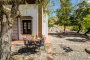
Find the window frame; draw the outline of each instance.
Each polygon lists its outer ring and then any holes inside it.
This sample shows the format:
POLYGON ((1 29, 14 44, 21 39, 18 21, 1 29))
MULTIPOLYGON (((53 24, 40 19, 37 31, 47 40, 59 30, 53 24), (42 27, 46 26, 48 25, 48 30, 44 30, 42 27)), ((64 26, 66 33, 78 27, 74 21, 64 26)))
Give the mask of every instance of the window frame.
POLYGON ((32 20, 24 20, 22 21, 22 25, 23 25, 23 34, 32 34, 32 20), (31 25, 28 27, 28 24, 31 25), (25 23, 26 23, 26 26, 25 26, 25 23), (25 28, 27 29, 25 30, 25 28), (29 24, 30 23, 30 24, 29 24), (26 32, 25 32, 26 31, 26 32))
POLYGON ((0 20, 0 33, 2 30, 1 31, 2 28, 2 22, 0 20))

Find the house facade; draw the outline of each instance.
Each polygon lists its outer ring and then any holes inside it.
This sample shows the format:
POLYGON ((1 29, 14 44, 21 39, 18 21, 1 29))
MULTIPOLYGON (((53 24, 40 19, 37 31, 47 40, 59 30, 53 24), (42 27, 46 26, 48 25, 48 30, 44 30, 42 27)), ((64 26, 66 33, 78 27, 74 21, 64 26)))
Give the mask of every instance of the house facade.
POLYGON ((47 14, 43 12, 43 8, 41 6, 37 6, 34 4, 20 4, 19 6, 20 16, 16 18, 16 20, 14 22, 13 30, 12 39, 15 40, 23 40, 23 38, 26 38, 28 36, 30 38, 32 34, 36 37, 36 36, 41 37, 43 34, 47 39, 48 35, 48 15, 47 14))

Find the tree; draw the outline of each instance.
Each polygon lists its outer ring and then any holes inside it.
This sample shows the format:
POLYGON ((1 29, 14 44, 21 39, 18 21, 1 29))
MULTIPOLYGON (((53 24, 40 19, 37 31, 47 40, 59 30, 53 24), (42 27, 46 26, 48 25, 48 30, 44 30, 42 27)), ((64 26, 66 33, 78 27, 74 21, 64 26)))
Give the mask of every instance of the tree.
MULTIPOLYGON (((12 35, 12 31, 13 23, 15 19, 15 18, 19 16, 19 11, 18 6, 19 8, 19 3, 22 1, 27 1, 25 0, 0 0, 0 19, 2 26, 1 24, 2 27, 1 28, 0 41, 0 60, 10 60, 11 44, 12 37, 11 39, 12 35), (10 9, 5 7, 4 5, 7 5, 10 4, 12 5, 12 8, 10 9)), ((42 6, 44 8, 47 6, 48 2, 47 0, 42 0, 44 1, 40 0, 36 0, 36 4, 38 4, 42 6)), ((44 9, 44 11, 45 11, 45 10, 44 9)))
POLYGON ((66 29, 66 27, 69 23, 71 21, 69 21, 71 10, 72 12, 72 8, 71 5, 72 7, 71 0, 60 0, 61 8, 59 9, 57 9, 56 13, 57 11, 57 15, 60 21, 60 23, 59 21, 60 25, 64 25, 64 33, 66 29))
POLYGON ((77 5, 78 7, 74 12, 74 18, 76 19, 77 23, 78 29, 77 33, 79 33, 83 26, 81 25, 84 23, 83 19, 87 14, 88 10, 87 12, 88 4, 86 1, 83 1, 77 4, 79 5, 77 5))
POLYGON ((48 20, 48 27, 53 27, 56 23, 57 25, 58 19, 57 17, 56 17, 50 17, 48 20))
POLYGON ((11 10, 5 7, 4 4, 7 2, 5 1, 0 1, 0 10, 1 8, 0 13, 0 20, 2 24, 1 32, 2 31, 1 33, 0 40, 0 60, 10 60, 10 55, 11 47, 11 43, 12 37, 11 39, 12 34, 12 30, 13 22, 16 16, 18 16, 17 13, 18 9, 18 5, 17 0, 13 0, 12 3, 12 9, 11 10))
POLYGON ((83 24, 85 28, 86 29, 88 30, 85 32, 85 35, 90 32, 90 14, 88 14, 84 19, 84 24, 83 24))

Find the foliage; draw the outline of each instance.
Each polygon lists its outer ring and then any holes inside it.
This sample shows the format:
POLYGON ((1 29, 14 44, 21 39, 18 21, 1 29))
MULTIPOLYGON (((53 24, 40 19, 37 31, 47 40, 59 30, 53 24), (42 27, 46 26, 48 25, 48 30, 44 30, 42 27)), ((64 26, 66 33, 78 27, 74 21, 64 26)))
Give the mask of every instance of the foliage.
POLYGON ((73 31, 77 31, 78 29, 78 27, 77 26, 73 26, 71 30, 73 31))
POLYGON ((78 8, 77 7, 75 11, 74 9, 73 16, 73 21, 72 18, 71 19, 72 21, 71 22, 72 26, 73 24, 77 26, 78 26, 78 33, 80 30, 84 31, 81 29, 85 29, 85 27, 83 27, 84 19, 82 18, 87 17, 85 16, 89 13, 90 7, 89 9, 89 4, 85 1, 83 1, 77 4, 78 8))
POLYGON ((54 26, 58 19, 57 17, 50 17, 48 20, 48 27, 50 27, 54 26))
POLYGON ((31 38, 35 38, 35 36, 33 32, 31 36, 33 37, 31 38))
POLYGON ((37 0, 35 1, 36 7, 38 5, 42 7, 43 7, 43 12, 47 14, 49 14, 51 12, 46 8, 50 6, 50 0, 37 0))
POLYGON ((72 5, 70 0, 60 0, 61 8, 59 10, 58 8, 56 12, 58 17, 60 21, 60 25, 68 25, 69 22, 70 24, 69 17, 70 19, 70 15, 72 8, 71 7, 72 5))
POLYGON ((77 26, 78 25, 78 21, 73 17, 75 16, 71 16, 70 19, 70 26, 77 26))
POLYGON ((59 23, 57 24, 62 25, 64 25, 64 33, 66 29, 66 25, 67 27, 70 23, 70 20, 69 19, 71 14, 72 8, 71 0, 60 0, 60 5, 61 5, 59 9, 56 10, 57 16, 59 19, 59 23))
POLYGON ((87 14, 85 18, 83 18, 84 20, 83 26, 87 29, 89 29, 90 27, 90 14, 88 14, 88 16, 87 14))

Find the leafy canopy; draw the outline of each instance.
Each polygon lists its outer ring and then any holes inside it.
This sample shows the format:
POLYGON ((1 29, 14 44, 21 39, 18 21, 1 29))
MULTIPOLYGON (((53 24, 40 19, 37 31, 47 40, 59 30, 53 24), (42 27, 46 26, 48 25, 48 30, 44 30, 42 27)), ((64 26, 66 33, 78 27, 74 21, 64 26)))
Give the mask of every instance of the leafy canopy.
POLYGON ((72 7, 71 0, 60 0, 61 7, 59 9, 58 8, 56 12, 57 14, 58 19, 59 17, 60 23, 59 21, 60 25, 68 25, 70 21, 69 21, 71 10, 72 12, 72 8, 71 5, 72 7))
POLYGON ((90 14, 88 14, 88 16, 87 14, 85 18, 83 18, 84 20, 84 24, 82 24, 86 27, 84 28, 88 28, 86 29, 90 28, 90 14))

